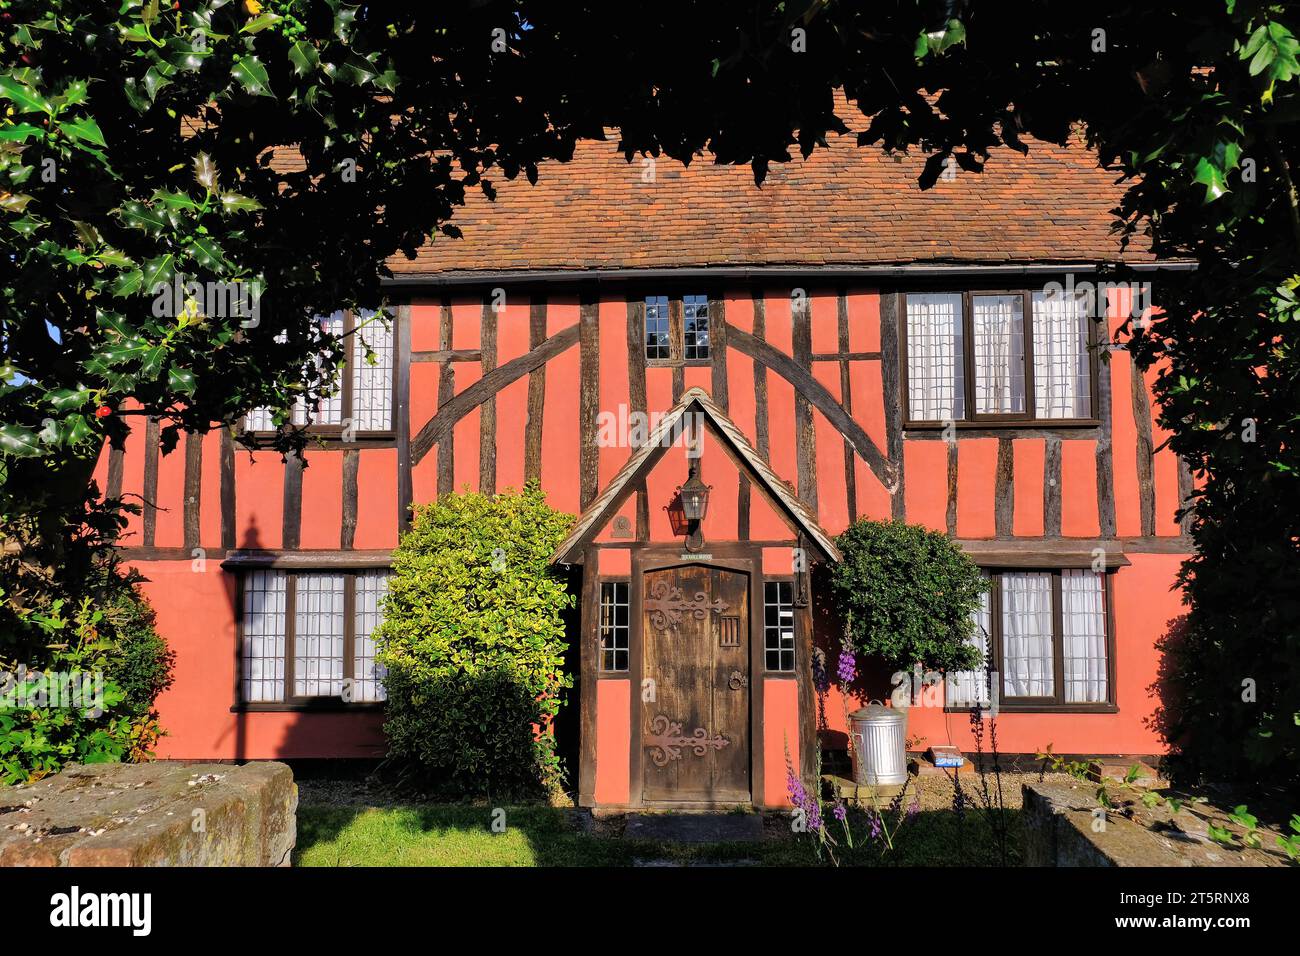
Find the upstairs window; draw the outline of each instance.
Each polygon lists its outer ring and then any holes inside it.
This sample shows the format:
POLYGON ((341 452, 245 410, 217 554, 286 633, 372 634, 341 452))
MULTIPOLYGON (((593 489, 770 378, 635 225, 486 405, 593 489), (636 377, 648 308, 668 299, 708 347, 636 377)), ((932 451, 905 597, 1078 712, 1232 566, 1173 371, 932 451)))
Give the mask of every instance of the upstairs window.
POLYGON ((1095 361, 1092 352, 1092 321, 1088 318, 1086 297, 1023 292, 920 293, 906 296, 906 412, 910 423, 1026 421, 1090 423, 1094 418, 1095 361))
POLYGON ((710 321, 708 296, 695 294, 674 298, 662 295, 647 296, 645 300, 644 343, 646 360, 654 364, 680 365, 708 362, 711 354, 710 321))
POLYGON ((646 356, 648 360, 667 360, 671 358, 669 304, 667 296, 648 296, 645 302, 645 340, 646 356))
MULTIPOLYGON (((381 316, 372 310, 340 310, 318 319, 327 334, 344 337, 347 358, 340 372, 339 383, 334 392, 310 408, 301 400, 290 410, 293 425, 308 425, 313 431, 328 435, 342 434, 350 426, 353 433, 386 435, 392 431, 395 348, 391 324, 386 325, 381 316)), ((246 416, 245 427, 250 432, 271 432, 275 430, 274 415, 270 408, 258 408, 246 416)))

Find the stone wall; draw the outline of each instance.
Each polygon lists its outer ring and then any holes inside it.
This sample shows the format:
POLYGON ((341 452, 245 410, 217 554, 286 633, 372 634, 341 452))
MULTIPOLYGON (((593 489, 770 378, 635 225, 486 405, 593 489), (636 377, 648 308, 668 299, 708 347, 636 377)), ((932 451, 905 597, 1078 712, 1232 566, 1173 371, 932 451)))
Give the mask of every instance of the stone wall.
MULTIPOLYGON (((1126 807, 1135 819, 1113 812, 1100 815, 1095 784, 1049 780, 1023 785, 1022 821, 1025 828, 1024 866, 1093 867, 1226 867, 1287 865, 1285 857, 1274 846, 1276 834, 1261 829, 1262 849, 1249 849, 1240 845, 1241 828, 1230 822, 1222 811, 1205 804, 1173 814, 1166 808, 1126 807), (1228 847, 1209 839, 1207 824, 1209 820, 1230 830, 1238 837, 1236 846, 1228 847)), ((1118 796, 1119 786, 1112 787, 1112 796, 1118 796)))
POLYGON ((0 866, 286 866, 296 839, 297 788, 288 765, 263 761, 242 766, 219 764, 188 765, 158 762, 145 764, 103 764, 75 766, 37 782, 0 789, 0 866))

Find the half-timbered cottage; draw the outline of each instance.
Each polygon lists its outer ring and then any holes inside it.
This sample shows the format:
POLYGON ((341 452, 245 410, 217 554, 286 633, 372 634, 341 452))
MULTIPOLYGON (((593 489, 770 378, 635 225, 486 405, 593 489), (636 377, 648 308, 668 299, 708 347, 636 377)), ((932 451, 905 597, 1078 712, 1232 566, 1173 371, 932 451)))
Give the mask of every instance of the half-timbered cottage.
MULTIPOLYGON (((1106 264, 1124 261, 1158 284, 1160 264, 1139 244, 1123 249, 1109 228, 1119 189, 1086 151, 1035 144, 1027 156, 999 151, 980 175, 961 173, 918 191, 919 158, 896 161, 843 139, 806 161, 776 166, 760 189, 747 168, 623 161, 610 144, 584 144, 571 163, 545 167, 540 184, 502 183, 495 204, 475 198, 456 218, 464 234, 392 263, 393 326, 368 330, 379 364, 352 363, 338 396, 313 416, 320 440, 303 462, 237 447, 225 430, 187 437, 174 455, 159 456, 154 422, 100 463, 100 486, 145 500, 126 542, 177 659, 175 686, 161 698, 164 757, 222 759, 380 756, 383 688, 369 635, 378 620, 389 560, 411 505, 459 489, 503 490, 538 477, 552 505, 578 516, 553 561, 571 573, 580 597, 572 728, 580 737, 574 786, 583 805, 783 805, 786 761, 810 770, 817 746, 842 738, 846 700, 814 683, 818 647, 833 647, 836 626, 817 569, 838 559, 834 536, 859 517, 903 519, 949 533, 993 579, 981 620, 997 681, 1002 751, 1150 755, 1162 747, 1150 724, 1160 639, 1181 608, 1175 573, 1190 547, 1176 515, 1192 484, 1154 422, 1148 382, 1110 341, 1124 319, 1150 303, 1142 286, 1104 289, 1099 320, 1079 294, 1106 264)), ((949 676, 909 717, 914 746, 973 744, 963 707, 982 692, 980 674, 949 676)), ((363 318, 343 311, 322 320, 346 331, 363 318)), ((244 425, 256 433, 270 421, 255 414, 244 425)))

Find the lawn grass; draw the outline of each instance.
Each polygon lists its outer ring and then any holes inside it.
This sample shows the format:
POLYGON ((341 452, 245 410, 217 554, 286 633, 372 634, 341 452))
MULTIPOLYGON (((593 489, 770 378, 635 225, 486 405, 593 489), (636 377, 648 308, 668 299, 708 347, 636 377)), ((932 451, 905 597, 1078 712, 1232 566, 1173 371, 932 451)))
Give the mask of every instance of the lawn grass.
MULTIPOLYGON (((595 832, 584 832, 572 810, 542 805, 505 807, 504 832, 492 833, 493 810, 486 806, 411 803, 387 806, 303 805, 298 810, 298 842, 293 864, 300 866, 511 866, 515 867, 628 866, 647 861, 679 865, 702 864, 780 866, 819 866, 808 837, 790 835, 783 817, 769 818, 764 839, 755 842, 680 844, 622 838, 617 824, 599 824, 595 832)), ((838 851, 843 865, 997 865, 998 857, 987 821, 977 813, 968 814, 961 826, 950 810, 923 811, 903 829, 895 852, 882 854, 877 845, 838 851)), ((1011 811, 1011 866, 1019 857, 1018 811, 1011 811)))

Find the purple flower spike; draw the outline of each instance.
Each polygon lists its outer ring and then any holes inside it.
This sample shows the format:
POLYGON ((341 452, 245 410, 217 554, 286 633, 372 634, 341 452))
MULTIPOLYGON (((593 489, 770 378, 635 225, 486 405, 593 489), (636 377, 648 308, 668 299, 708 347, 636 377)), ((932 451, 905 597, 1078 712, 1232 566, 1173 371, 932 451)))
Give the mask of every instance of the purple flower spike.
POLYGON ((854 655, 851 651, 846 649, 841 651, 838 662, 837 675, 842 684, 846 684, 851 683, 856 676, 856 667, 854 655))
POLYGON ((842 803, 838 803, 835 807, 833 812, 836 819, 842 823, 847 818, 847 807, 842 803))
POLYGON ((907 812, 907 818, 911 819, 917 816, 920 813, 919 796, 914 796, 912 801, 908 807, 907 812))

